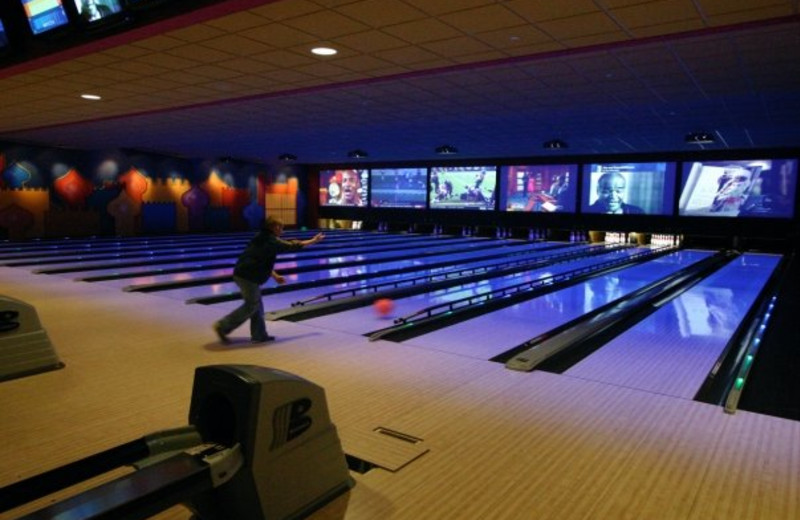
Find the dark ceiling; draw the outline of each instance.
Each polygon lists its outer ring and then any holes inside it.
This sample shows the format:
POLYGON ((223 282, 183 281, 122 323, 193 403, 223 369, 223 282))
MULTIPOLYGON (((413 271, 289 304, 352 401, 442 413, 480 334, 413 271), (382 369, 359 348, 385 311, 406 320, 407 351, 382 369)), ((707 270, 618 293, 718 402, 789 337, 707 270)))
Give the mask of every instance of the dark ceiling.
POLYGON ((798 0, 573 0, 565 3, 530 0, 230 0, 0 70, 0 140, 85 149, 129 148, 192 157, 228 157, 274 164, 283 153, 295 154, 301 164, 348 162, 348 150, 365 149, 371 162, 439 159, 433 149, 446 143, 459 149, 458 158, 538 157, 544 155, 669 152, 709 149, 787 148, 800 146, 800 20, 798 0), (686 144, 685 135, 697 131, 709 132, 717 139, 713 145, 686 144), (334 57, 316 57, 308 51, 321 42, 340 50, 334 57), (541 144, 556 137, 569 144, 567 149, 546 151, 541 144), (83 101, 81 92, 102 95, 101 101, 83 101))

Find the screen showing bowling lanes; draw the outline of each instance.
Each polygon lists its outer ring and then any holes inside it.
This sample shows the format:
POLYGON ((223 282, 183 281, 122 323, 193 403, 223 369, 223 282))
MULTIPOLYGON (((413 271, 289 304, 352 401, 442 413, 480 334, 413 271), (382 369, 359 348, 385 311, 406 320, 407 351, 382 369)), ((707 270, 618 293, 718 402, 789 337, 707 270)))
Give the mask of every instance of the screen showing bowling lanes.
POLYGON ((673 162, 639 162, 635 163, 584 164, 581 209, 583 213, 605 214, 660 215, 672 215, 677 165, 673 162))
POLYGON ((61 0, 22 0, 22 4, 24 8, 30 27, 34 35, 41 34, 65 25, 69 23, 66 12, 61 0))
POLYGON ((417 208, 424 208, 426 203, 427 168, 388 168, 386 169, 372 169, 370 173, 370 207, 417 208))
POLYGON ((344 169, 340 170, 320 170, 320 206, 340 206, 363 207, 367 205, 368 199, 369 174, 367 169, 344 169))
POLYGON ((679 204, 679 216, 724 217, 789 218, 794 217, 794 205, 798 163, 798 159, 768 159, 764 160, 700 161, 684 163, 682 169, 682 186, 679 204))
POLYGON ((578 164, 569 165, 521 165, 501 166, 500 171, 500 209, 507 211, 537 212, 554 213, 566 213, 575 212, 577 195, 577 184, 578 164))
POLYGON ((461 166, 457 167, 432 167, 429 183, 429 197, 431 209, 456 209, 495 210, 495 190, 497 179, 497 166, 461 166))

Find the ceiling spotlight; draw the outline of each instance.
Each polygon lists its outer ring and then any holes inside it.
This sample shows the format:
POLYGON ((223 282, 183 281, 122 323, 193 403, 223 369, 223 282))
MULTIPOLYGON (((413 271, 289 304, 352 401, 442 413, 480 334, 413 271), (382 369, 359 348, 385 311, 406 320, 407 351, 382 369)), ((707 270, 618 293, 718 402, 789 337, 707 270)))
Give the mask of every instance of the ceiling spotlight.
POLYGON ((440 155, 453 155, 458 153, 458 149, 453 146, 447 145, 443 145, 436 148, 435 152, 440 155))
POLYGON ((90 94, 86 93, 88 94, 81 94, 81 96, 80 97, 86 100, 93 100, 91 101, 101 100, 102 98, 101 96, 94 94, 90 94))
POLYGON ((284 153, 278 157, 279 160, 285 162, 291 162, 297 160, 297 156, 294 155, 289 153, 284 153))
POLYGON ((708 132, 695 132, 686 135, 685 139, 686 143, 691 144, 713 144, 716 140, 714 135, 708 132))
POLYGON ((358 149, 351 151, 347 154, 349 158, 354 159, 359 159, 368 157, 368 153, 362 150, 358 149))
POLYGON ((545 149, 561 149, 568 148, 567 143, 561 140, 557 139, 552 139, 554 140, 547 141, 542 144, 545 149))
POLYGON ((316 55, 323 56, 331 56, 336 54, 339 52, 335 49, 330 47, 321 46, 317 47, 311 49, 311 52, 316 55))

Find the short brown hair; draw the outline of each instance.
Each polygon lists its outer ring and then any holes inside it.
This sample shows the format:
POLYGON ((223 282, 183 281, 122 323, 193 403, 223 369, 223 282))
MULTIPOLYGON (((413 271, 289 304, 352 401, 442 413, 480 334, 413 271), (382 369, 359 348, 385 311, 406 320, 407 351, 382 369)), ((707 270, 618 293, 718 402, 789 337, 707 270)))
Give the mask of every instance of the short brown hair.
POLYGON ((275 217, 269 216, 264 222, 262 226, 263 230, 270 232, 274 234, 277 227, 283 228, 284 226, 283 221, 275 217))

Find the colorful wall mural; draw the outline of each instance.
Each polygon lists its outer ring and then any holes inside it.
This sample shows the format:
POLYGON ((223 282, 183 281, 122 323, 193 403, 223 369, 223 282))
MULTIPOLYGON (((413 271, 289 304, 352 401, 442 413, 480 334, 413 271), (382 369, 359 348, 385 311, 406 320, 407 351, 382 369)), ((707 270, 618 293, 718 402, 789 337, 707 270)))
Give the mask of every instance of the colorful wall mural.
POLYGON ((117 236, 155 234, 238 231, 258 228, 267 213, 279 216, 289 225, 298 224, 297 201, 303 197, 298 188, 297 168, 289 166, 270 173, 264 165, 232 160, 190 160, 137 152, 116 151, 94 152, 35 147, 0 142, 0 236, 15 240, 42 237, 85 236, 117 236))

